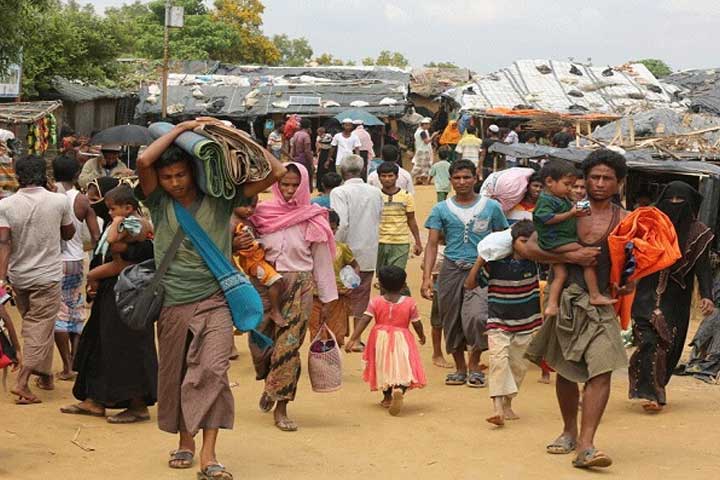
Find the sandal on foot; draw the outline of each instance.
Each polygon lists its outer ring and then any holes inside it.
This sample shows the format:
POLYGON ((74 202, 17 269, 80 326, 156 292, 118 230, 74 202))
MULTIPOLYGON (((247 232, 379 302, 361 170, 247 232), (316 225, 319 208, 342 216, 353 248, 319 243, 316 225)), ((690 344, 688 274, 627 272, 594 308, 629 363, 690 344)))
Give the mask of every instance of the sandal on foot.
POLYGON ((457 372, 446 375, 445 385, 455 386, 464 385, 467 381, 467 374, 460 372, 457 372))
POLYGON ((209 464, 198 472, 197 477, 198 480, 232 480, 233 478, 232 474, 226 470, 224 466, 220 464, 209 464))
POLYGON ((113 424, 125 424, 136 423, 150 420, 150 416, 148 412, 143 414, 126 410, 115 415, 111 416, 107 418, 107 422, 113 424))
POLYGON ((275 426, 280 430, 284 432, 294 432, 298 430, 298 427, 292 420, 286 419, 283 420, 275 421, 275 426))
POLYGON ((33 395, 28 396, 28 395, 21 394, 14 392, 10 392, 19 397, 15 402, 16 405, 28 405, 42 403, 42 402, 37 396, 33 395))
POLYGON ((64 407, 60 408, 61 413, 77 415, 82 415, 98 417, 104 417, 106 413, 102 412, 97 412, 93 411, 83 408, 78 404, 74 404, 64 407))
POLYGON ((577 468, 590 468, 595 467, 602 468, 606 468, 612 465, 612 461, 610 457, 603 452, 594 448, 582 450, 572 462, 572 465, 577 468))
POLYGON ((170 452, 170 458, 168 462, 168 466, 173 469, 188 469, 192 467, 194 455, 193 451, 182 449, 178 449, 170 452))
POLYGON ((269 398, 269 397, 266 393, 262 393, 258 406, 261 411, 265 413, 269 412, 273 409, 275 405, 275 401, 269 398))
POLYGON ((395 389, 392 393, 392 398, 391 403, 389 407, 389 414, 392 416, 397 416, 400 412, 402 408, 404 400, 404 392, 400 389, 395 389))
POLYGON ((642 406, 644 410, 646 413, 655 414, 660 412, 663 410, 663 406, 656 402, 649 401, 651 402, 644 403, 642 406))
POLYGON ((486 382, 485 375, 481 372, 470 372, 467 382, 467 386, 473 388, 482 388, 486 386, 486 382))
POLYGON ((546 446, 547 453, 560 455, 573 453, 576 447, 576 442, 577 441, 566 435, 561 435, 550 444, 546 446))
POLYGON ((53 383, 50 383, 49 385, 42 381, 41 377, 37 377, 34 382, 37 387, 43 390, 50 391, 54 390, 55 388, 53 383))
POLYGON ((352 348, 352 352, 355 353, 363 353, 365 349, 365 345, 363 342, 359 342, 352 348))

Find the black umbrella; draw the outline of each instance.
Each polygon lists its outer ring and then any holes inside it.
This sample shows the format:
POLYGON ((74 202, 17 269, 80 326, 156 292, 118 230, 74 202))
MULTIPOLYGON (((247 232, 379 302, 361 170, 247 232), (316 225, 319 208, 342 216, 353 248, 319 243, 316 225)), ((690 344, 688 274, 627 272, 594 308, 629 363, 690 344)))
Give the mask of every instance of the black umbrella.
POLYGON ((116 144, 128 146, 139 146, 148 145, 152 143, 154 139, 150 133, 148 128, 141 126, 128 124, 111 127, 100 132, 91 138, 91 144, 96 145, 105 145, 116 144))

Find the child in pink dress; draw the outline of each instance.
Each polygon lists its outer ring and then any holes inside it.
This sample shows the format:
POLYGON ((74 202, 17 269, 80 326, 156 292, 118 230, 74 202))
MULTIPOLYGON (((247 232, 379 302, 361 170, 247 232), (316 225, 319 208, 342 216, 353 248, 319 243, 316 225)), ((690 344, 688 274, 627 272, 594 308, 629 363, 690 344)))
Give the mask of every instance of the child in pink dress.
POLYGON ((370 333, 363 355, 365 366, 363 378, 370 386, 372 391, 383 390, 382 407, 389 408, 390 415, 398 415, 402 406, 404 394, 407 389, 422 388, 427 384, 417 345, 409 329, 411 322, 421 345, 425 344, 426 339, 415 301, 411 298, 400 294, 406 283, 406 272, 395 266, 384 266, 379 270, 378 275, 382 295, 372 299, 367 310, 355 329, 352 336, 344 348, 349 354, 372 319, 376 321, 370 333))

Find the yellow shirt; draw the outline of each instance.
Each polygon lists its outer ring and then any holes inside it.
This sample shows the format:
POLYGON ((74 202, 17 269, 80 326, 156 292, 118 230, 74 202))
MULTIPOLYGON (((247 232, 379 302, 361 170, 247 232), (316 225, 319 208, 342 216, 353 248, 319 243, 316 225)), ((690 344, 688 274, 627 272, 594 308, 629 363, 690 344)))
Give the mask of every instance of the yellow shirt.
POLYGON ((407 220, 407 214, 415 212, 414 197, 402 189, 392 196, 382 193, 383 199, 383 207, 381 221, 379 231, 379 243, 384 244, 410 244, 409 237, 410 232, 407 220))

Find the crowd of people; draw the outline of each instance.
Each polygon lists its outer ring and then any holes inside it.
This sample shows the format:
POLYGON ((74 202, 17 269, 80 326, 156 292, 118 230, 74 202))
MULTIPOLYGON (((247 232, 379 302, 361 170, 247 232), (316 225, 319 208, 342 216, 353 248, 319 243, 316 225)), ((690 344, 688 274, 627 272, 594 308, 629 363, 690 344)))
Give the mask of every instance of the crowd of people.
MULTIPOLYGON (((280 431, 298 430, 287 409, 297 395, 303 340, 326 327, 346 353, 361 353, 365 364, 363 378, 392 415, 400 414, 408 391, 428 384, 418 346, 427 343, 423 323, 406 278, 409 256, 423 256, 420 296, 433 302, 430 321, 433 366, 452 369, 444 381, 447 386, 488 387, 492 411, 486 420, 496 428, 519 418, 513 406, 528 368, 528 360, 541 366, 543 383, 556 371, 556 393, 563 421, 561 434, 546 447, 549 454, 575 454, 574 467, 610 467, 611 457, 595 447, 594 439, 609 397, 612 372, 629 366, 614 304, 634 293, 632 313, 637 347, 629 363, 630 397, 644 400, 644 410, 658 413, 667 402, 665 389, 679 361, 687 336, 694 282, 697 277, 704 316, 714 312, 708 256, 713 232, 697 220, 703 196, 688 184, 672 181, 656 200, 656 209, 669 219, 667 235, 676 239, 679 261, 640 280, 611 285, 609 239, 629 213, 616 200, 628 170, 623 155, 607 149, 593 150, 579 168, 560 160, 548 160, 535 171, 516 167, 517 159, 496 157, 488 149, 493 142, 519 142, 520 128, 509 129, 501 140, 499 127, 491 125, 483 141, 474 126, 453 121, 441 132, 430 133, 431 119, 424 118, 415 132, 412 172, 402 169, 400 148, 387 144, 376 160, 372 139, 360 121, 342 120, 342 130, 333 136, 318 128, 314 147, 311 122, 301 118, 289 142, 281 125, 271 132, 266 143, 271 172, 265 180, 244 184, 230 201, 205 195, 196 185, 192 157, 173 144, 179 135, 213 119, 183 121, 142 151, 132 172, 118 159, 118 145, 102 145, 88 162, 78 162, 76 154, 55 157, 50 180, 45 159, 26 155, 13 162, 18 190, 0 201, 0 299, 15 301, 22 320, 22 347, 5 308, 0 305, 1 325, 14 348, 15 383, 11 390, 19 405, 42 402, 35 389, 53 390, 55 380, 72 381, 76 402, 60 408, 63 414, 97 416, 117 425, 149 420, 149 407, 156 404, 159 429, 177 435, 177 446, 168 459, 169 468, 191 468, 198 456, 201 478, 228 479, 233 477, 215 456, 219 430, 234 427, 235 407, 228 379, 230 360, 235 357, 232 309, 204 247, 214 245, 221 256, 247 275, 261 295, 266 313, 257 330, 274 341, 272 349, 251 349, 257 378, 265 383, 258 404, 280 431), (138 331, 123 323, 114 288, 125 268, 153 259, 160 266, 167 255, 169 263, 162 279, 164 298, 157 324, 138 331), (425 245, 416 216, 415 185, 433 181, 438 201, 423 224, 428 233, 425 245), (489 191, 482 183, 507 171, 521 181, 520 195, 509 205, 498 180, 489 191), (199 242, 180 212, 189 212, 206 236, 199 242), (63 364, 57 376, 51 367, 56 344, 63 364), (479 360, 488 351, 489 371, 479 360), (547 296, 541 288, 549 269, 547 296), (138 184, 122 179, 130 172, 138 184), (86 300, 92 305, 85 323, 86 300), (194 439, 202 431, 200 449, 194 439), (269 198, 257 196, 270 188, 269 198)), ((567 147, 572 133, 556 134, 554 141, 567 147)))

